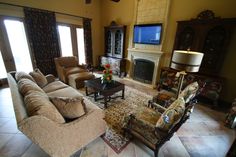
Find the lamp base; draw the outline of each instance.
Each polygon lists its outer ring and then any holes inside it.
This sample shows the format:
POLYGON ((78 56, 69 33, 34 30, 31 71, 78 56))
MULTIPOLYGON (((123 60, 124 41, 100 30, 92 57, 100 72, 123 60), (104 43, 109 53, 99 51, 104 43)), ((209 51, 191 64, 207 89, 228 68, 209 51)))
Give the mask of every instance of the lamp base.
POLYGON ((179 77, 179 80, 177 93, 176 98, 178 98, 181 92, 182 87, 183 83, 184 77, 187 73, 184 71, 180 71, 182 72, 178 72, 176 75, 176 77, 179 77))

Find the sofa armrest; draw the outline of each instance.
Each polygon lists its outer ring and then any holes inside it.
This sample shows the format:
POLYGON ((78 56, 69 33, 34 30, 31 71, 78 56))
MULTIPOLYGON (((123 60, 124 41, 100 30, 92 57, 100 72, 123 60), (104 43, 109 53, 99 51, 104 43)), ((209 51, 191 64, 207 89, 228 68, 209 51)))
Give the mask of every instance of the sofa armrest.
POLYGON ((51 74, 49 74, 45 76, 47 80, 48 83, 54 82, 55 80, 55 76, 51 74))
POLYGON ((101 135, 105 132, 106 126, 105 122, 103 119, 104 113, 99 110, 93 110, 82 117, 69 123, 60 124, 56 123, 49 119, 43 116, 34 116, 27 118, 19 125, 19 129, 26 135, 35 143, 37 144, 46 152, 51 156, 60 157, 70 156, 71 155, 101 135))

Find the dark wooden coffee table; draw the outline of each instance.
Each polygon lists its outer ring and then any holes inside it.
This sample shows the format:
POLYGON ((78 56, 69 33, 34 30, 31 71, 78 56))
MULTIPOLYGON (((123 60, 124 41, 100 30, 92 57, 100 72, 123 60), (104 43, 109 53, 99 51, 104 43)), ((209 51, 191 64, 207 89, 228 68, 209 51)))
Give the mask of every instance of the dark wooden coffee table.
POLYGON ((95 79, 87 80, 85 81, 86 95, 94 94, 94 100, 96 101, 102 98, 98 98, 98 94, 103 96, 102 99, 104 99, 104 107, 107 108, 107 102, 110 101, 111 98, 113 99, 118 97, 122 97, 122 99, 124 99, 124 95, 125 85, 117 81, 113 80, 111 83, 107 84, 103 84, 100 77, 95 79), (110 97, 114 94, 120 91, 122 91, 122 96, 110 97), (88 88, 94 89, 92 93, 88 93, 88 88))

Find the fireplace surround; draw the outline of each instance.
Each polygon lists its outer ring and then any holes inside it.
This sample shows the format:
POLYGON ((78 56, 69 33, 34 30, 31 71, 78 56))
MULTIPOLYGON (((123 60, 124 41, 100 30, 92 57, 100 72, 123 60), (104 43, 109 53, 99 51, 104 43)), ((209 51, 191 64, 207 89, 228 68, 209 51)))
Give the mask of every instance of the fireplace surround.
POLYGON ((152 87, 155 88, 157 84, 157 80, 159 65, 159 61, 162 54, 162 52, 158 50, 139 49, 135 48, 130 48, 132 49, 128 49, 128 59, 130 62, 130 69, 128 75, 128 77, 136 81, 143 83, 152 87), (153 72, 148 71, 151 69, 147 69, 147 67, 146 63, 153 63, 154 67, 153 68, 153 72), (148 79, 143 79, 143 76, 140 75, 140 73, 152 73, 152 76, 148 76, 148 79), (137 67, 137 61, 142 62, 140 63, 142 64, 138 65, 138 69, 135 68, 136 65, 137 67), (145 70, 140 70, 140 66, 144 66, 143 69, 145 70), (136 73, 138 73, 138 79, 137 78, 136 73), (137 71, 139 70, 140 71, 139 74, 137 71))

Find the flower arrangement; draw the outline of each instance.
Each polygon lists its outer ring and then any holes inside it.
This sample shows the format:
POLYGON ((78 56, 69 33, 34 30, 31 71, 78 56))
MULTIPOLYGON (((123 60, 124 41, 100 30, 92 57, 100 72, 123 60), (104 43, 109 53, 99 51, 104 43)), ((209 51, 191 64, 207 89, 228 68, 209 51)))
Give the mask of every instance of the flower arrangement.
POLYGON ((102 79, 103 83, 111 83, 112 81, 112 70, 110 70, 110 64, 105 64, 104 67, 105 69, 103 71, 103 75, 102 79))

